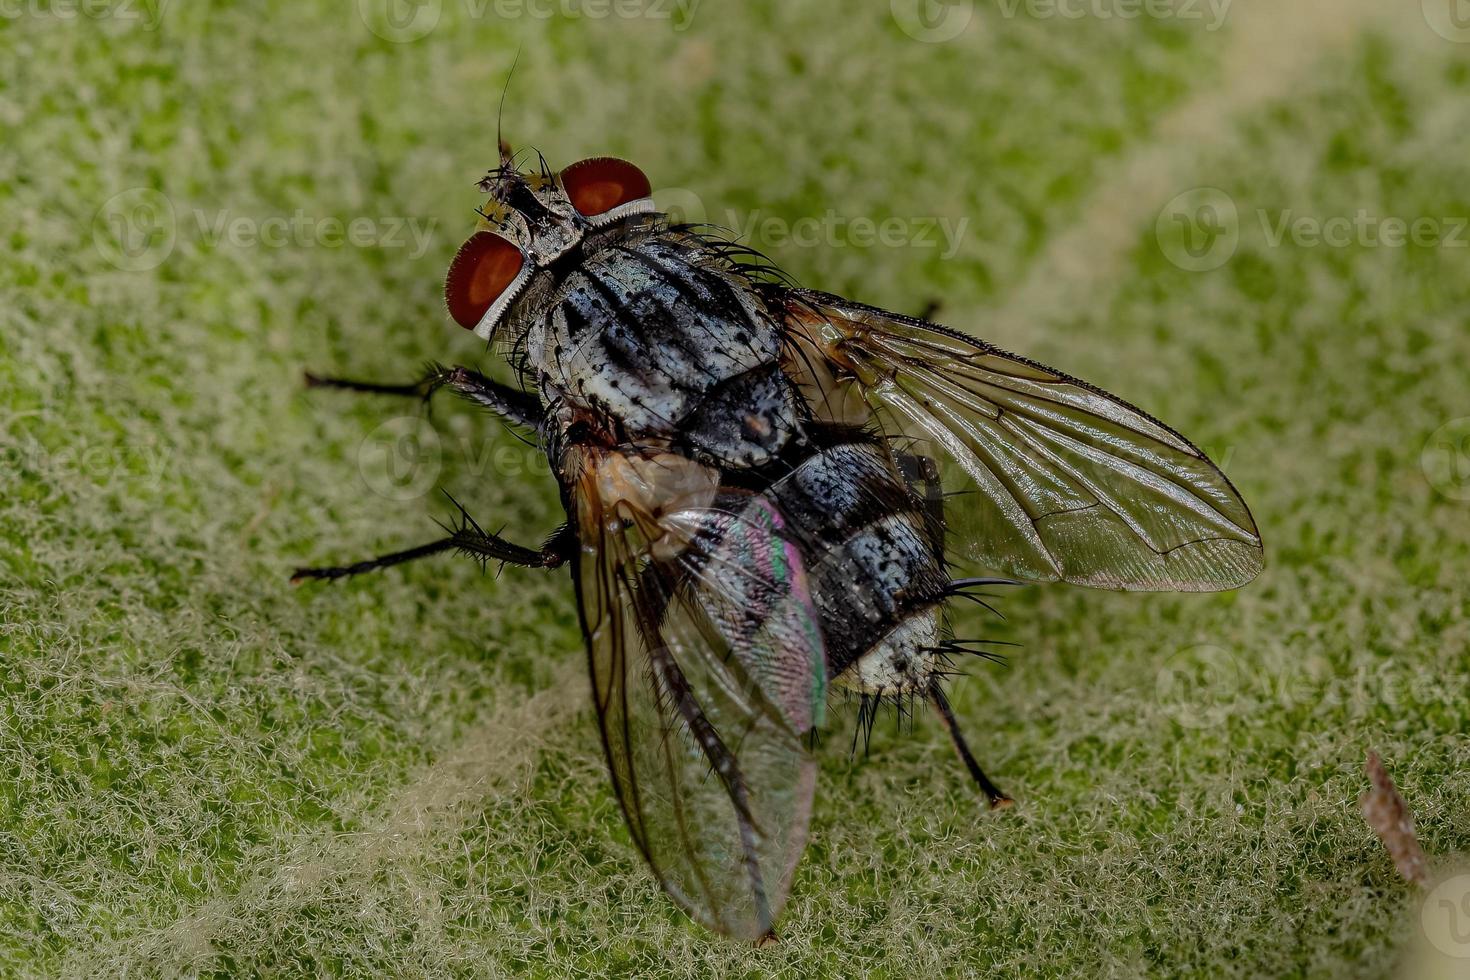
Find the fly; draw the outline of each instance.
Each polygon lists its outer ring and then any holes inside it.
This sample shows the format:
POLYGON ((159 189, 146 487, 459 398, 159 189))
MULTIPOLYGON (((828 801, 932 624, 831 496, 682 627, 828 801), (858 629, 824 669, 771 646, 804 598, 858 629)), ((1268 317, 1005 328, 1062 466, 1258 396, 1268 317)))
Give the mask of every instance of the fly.
POLYGON ((676 224, 655 208, 650 181, 634 164, 608 157, 522 171, 507 152, 478 186, 489 197, 445 278, 449 316, 505 353, 521 383, 507 385, 465 368, 435 368, 413 384, 386 385, 307 376, 312 385, 425 397, 446 387, 536 436, 558 481, 567 523, 534 548, 483 530, 465 511, 447 538, 352 565, 299 569, 293 580, 340 578, 449 550, 520 567, 570 569, 588 655, 594 704, 610 774, 632 838, 666 892, 697 921, 728 935, 756 941, 772 935, 806 839, 817 771, 807 746, 835 692, 857 694, 867 721, 881 701, 932 704, 972 778, 993 808, 1011 802, 980 768, 941 689, 951 657, 990 651, 951 634, 943 611, 956 598, 986 603, 976 590, 997 584, 1063 582, 1115 590, 1217 591, 1245 585, 1263 568, 1258 529, 1237 491, 1202 451, 1165 424, 1096 387, 957 331, 795 285, 754 252, 706 227, 676 224))

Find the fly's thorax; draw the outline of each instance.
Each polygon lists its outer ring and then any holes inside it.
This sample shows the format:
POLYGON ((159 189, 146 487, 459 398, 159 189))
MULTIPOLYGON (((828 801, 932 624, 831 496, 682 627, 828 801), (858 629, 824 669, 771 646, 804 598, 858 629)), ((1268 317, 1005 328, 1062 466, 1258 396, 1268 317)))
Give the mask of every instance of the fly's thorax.
POLYGON ((605 427, 636 439, 667 439, 701 461, 729 467, 750 467, 769 461, 786 443, 795 429, 794 398, 780 365, 782 331, 747 278, 688 235, 657 224, 647 233, 608 238, 584 253, 541 298, 539 314, 525 327, 524 346, 528 366, 533 369, 548 401, 560 399, 605 422, 605 427))

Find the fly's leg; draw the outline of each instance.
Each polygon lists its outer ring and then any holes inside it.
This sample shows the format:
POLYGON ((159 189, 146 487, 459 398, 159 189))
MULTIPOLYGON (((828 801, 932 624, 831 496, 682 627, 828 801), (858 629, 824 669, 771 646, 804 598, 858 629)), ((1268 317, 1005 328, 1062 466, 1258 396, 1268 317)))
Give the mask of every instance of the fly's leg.
POLYGON ((443 383, 467 399, 488 409, 505 419, 530 428, 540 430, 545 420, 545 411, 537 396, 509 385, 497 382, 469 369, 457 366, 451 370, 443 383))
POLYGON ((492 562, 528 567, 552 569, 559 567, 569 560, 576 546, 574 535, 568 526, 564 526, 554 533, 538 551, 508 541, 496 534, 485 531, 455 502, 460 514, 459 524, 447 528, 449 536, 426 544, 347 565, 296 569, 291 578, 293 585, 308 580, 334 580, 380 569, 450 551, 468 555, 481 563, 482 567, 492 562))
MULTIPOLYGON (((335 580, 454 550, 473 557, 485 565, 492 561, 529 567, 555 568, 566 562, 576 546, 568 529, 563 527, 538 551, 506 541, 497 534, 487 533, 451 498, 461 517, 456 527, 446 527, 449 536, 419 546, 347 565, 297 569, 290 580, 295 583, 310 579, 335 580)), ((329 378, 306 373, 306 385, 369 393, 415 397, 427 402, 437 390, 448 387, 511 422, 538 429, 544 420, 544 412, 537 397, 463 367, 450 369, 432 364, 419 380, 405 384, 381 384, 342 378, 329 378)))
POLYGON ((959 755, 982 792, 986 795, 992 809, 1004 808, 1013 804, 1013 800, 997 788, 983 772, 975 759, 958 727, 957 723, 947 699, 937 683, 929 688, 928 698, 940 717, 959 755))
POLYGON ((305 383, 312 388, 331 388, 366 393, 411 397, 427 402, 439 390, 447 387, 511 422, 531 428, 539 428, 544 418, 544 412, 537 397, 514 387, 491 379, 464 367, 447 368, 441 365, 431 365, 420 378, 412 382, 399 384, 376 383, 336 377, 323 377, 310 372, 305 373, 305 383))
POLYGON ((339 377, 324 377, 307 370, 302 376, 308 388, 332 388, 367 393, 412 397, 427 401, 443 383, 442 379, 446 372, 437 365, 432 365, 423 376, 413 382, 398 384, 368 382, 339 377))

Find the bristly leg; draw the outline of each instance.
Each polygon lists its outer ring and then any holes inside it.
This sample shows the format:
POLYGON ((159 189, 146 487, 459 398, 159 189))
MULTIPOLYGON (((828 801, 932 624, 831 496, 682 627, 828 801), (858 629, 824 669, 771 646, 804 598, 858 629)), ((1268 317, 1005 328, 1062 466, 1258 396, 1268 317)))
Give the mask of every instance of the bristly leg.
POLYGON ((976 761, 959 729, 958 725, 947 699, 938 683, 934 683, 929 688, 928 697, 946 728, 959 755, 981 790, 986 795, 993 810, 1010 806, 1014 801, 995 786, 984 773, 976 761))
POLYGON ((302 373, 307 388, 332 388, 357 392, 417 398, 427 401, 447 379, 447 370, 438 365, 430 364, 420 379, 407 383, 377 383, 339 377, 322 376, 308 370, 302 373))
POLYGON ((417 398, 427 403, 437 391, 447 387, 507 420, 531 428, 538 428, 542 423, 544 415, 539 399, 534 395, 497 381, 464 367, 449 368, 439 364, 429 364, 417 380, 406 383, 377 383, 345 378, 320 376, 308 371, 304 375, 306 385, 311 388, 330 388, 364 393, 417 398))
POLYGON ((449 551, 456 551, 476 559, 484 566, 493 561, 498 563, 552 569, 565 563, 575 545, 566 527, 552 535, 540 551, 517 545, 482 529, 455 500, 451 499, 461 516, 454 526, 446 526, 449 536, 433 542, 348 565, 296 569, 290 580, 294 585, 309 579, 330 580, 353 576, 449 551))

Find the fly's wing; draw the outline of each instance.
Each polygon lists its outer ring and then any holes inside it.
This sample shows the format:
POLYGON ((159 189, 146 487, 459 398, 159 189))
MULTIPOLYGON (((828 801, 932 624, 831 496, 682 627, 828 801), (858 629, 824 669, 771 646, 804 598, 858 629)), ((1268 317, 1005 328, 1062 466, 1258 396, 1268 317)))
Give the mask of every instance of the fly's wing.
POLYGON ((791 374, 819 419, 876 426, 909 451, 938 462, 952 549, 996 572, 1031 581, 1062 581, 1115 590, 1213 591, 1240 587, 1262 569, 1263 551, 1253 518, 1234 487, 1206 455, 1175 431, 1118 398, 1060 372, 943 328, 829 295, 802 290, 783 290, 776 294, 784 307, 791 374))
POLYGON ((816 772, 803 738, 821 720, 826 688, 825 655, 800 555, 785 536, 779 510, 766 497, 718 492, 718 474, 671 454, 653 458, 615 451, 587 455, 574 464, 574 511, 581 542, 575 569, 580 614, 587 639, 596 713, 614 783, 631 835, 666 891, 697 921, 733 937, 756 940, 768 933, 787 896, 794 868, 805 845, 816 772))

